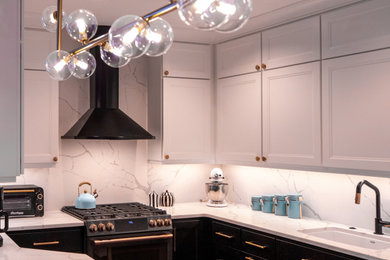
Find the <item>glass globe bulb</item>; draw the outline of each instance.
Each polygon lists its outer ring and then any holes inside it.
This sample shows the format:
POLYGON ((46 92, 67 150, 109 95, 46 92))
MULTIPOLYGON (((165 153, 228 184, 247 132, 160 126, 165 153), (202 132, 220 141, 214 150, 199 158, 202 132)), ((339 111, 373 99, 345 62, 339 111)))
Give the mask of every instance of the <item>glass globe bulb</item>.
POLYGON ((96 61, 94 57, 90 52, 86 51, 83 52, 73 56, 73 60, 72 64, 74 68, 73 69, 73 76, 79 79, 85 79, 90 77, 94 72, 96 68, 96 61))
POLYGON ((203 30, 212 30, 216 28, 226 22, 227 22, 228 16, 220 6, 219 0, 178 0, 178 9, 179 15, 182 21, 191 26, 198 29, 203 30))
POLYGON ((147 51, 146 50, 146 55, 154 57, 162 55, 166 53, 172 45, 174 36, 172 27, 169 23, 164 20, 160 18, 157 18, 149 22, 150 27, 146 37, 150 41, 150 45, 147 51))
POLYGON ((46 70, 54 80, 66 80, 72 75, 74 67, 73 64, 73 59, 71 58, 69 53, 65 51, 56 51, 58 50, 51 52, 47 57, 45 66, 46 70))
POLYGON ((98 27, 98 23, 97 19, 94 14, 87 10, 80 9, 75 11, 74 11, 69 15, 66 28, 68 33, 70 37, 80 42, 86 41, 92 38, 96 34, 98 27))
POLYGON ((112 48, 122 50, 122 55, 128 58, 135 58, 139 57, 144 54, 150 46, 150 42, 147 38, 147 34, 149 29, 149 25, 145 20, 138 16, 134 15, 127 15, 119 18, 113 23, 110 29, 108 34, 109 42, 112 48))
MULTIPOLYGON (((49 6, 43 10, 41 19, 42 27, 46 30, 50 32, 56 32, 57 28, 57 7, 55 6, 49 6)), ((67 17, 65 12, 63 10, 62 15, 62 28, 64 28, 67 22, 67 17)))
POLYGON ((112 48, 108 41, 102 46, 100 48, 100 56, 103 61, 109 66, 114 68, 118 68, 122 67, 126 65, 130 62, 131 59, 122 55, 123 51, 123 48, 120 49, 116 48, 112 48))
POLYGON ((224 33, 228 33, 236 31, 243 27, 249 19, 251 13, 253 9, 252 4, 252 0, 223 0, 224 3, 220 5, 229 15, 228 21, 217 28, 216 31, 224 33))

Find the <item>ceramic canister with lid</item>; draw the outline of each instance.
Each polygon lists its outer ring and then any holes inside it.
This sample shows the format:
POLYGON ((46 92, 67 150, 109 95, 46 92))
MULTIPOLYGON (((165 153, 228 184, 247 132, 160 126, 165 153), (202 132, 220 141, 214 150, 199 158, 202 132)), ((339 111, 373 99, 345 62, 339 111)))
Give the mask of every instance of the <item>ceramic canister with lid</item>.
POLYGON ((251 197, 251 202, 252 210, 260 211, 262 210, 262 206, 260 201, 262 197, 263 196, 255 195, 251 197))
POLYGON ((262 211, 266 213, 273 213, 274 211, 273 195, 263 195, 260 200, 262 207, 262 211))
POLYGON ((302 217, 302 207, 303 199, 302 195, 298 194, 288 194, 286 198, 288 213, 288 217, 290 218, 301 219, 302 217))
POLYGON ((275 208, 275 215, 282 216, 287 216, 287 205, 286 196, 288 195, 284 195, 280 194, 281 195, 275 195, 273 199, 274 200, 275 208))
POLYGON ((160 205, 164 207, 172 207, 174 204, 174 197, 173 193, 168 191, 167 189, 166 191, 162 193, 160 199, 161 197, 160 205))

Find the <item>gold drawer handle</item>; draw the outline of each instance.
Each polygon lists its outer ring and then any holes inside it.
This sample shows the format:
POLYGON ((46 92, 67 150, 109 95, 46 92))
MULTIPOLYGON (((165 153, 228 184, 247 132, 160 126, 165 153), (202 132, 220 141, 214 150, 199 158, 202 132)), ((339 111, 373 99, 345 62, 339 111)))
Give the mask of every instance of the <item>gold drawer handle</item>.
POLYGON ((215 232, 215 234, 229 239, 233 238, 233 236, 232 235, 228 235, 220 232, 215 232))
POLYGON ((246 260, 256 260, 254 258, 246 256, 245 259, 246 260))
POLYGON ((266 246, 260 245, 249 241, 245 241, 245 244, 251 245, 252 246, 257 247, 261 249, 264 249, 268 247, 266 246))
POLYGON ((311 260, 308 258, 303 258, 300 260, 311 260))
POLYGON ((58 241, 53 241, 51 242, 35 242, 34 241, 33 246, 37 246, 52 245, 56 245, 61 243, 58 241))

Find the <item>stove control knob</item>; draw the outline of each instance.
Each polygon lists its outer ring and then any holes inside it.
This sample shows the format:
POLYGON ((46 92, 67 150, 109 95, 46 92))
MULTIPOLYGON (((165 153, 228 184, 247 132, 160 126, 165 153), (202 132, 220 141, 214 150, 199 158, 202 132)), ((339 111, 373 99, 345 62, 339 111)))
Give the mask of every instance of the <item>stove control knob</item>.
POLYGON ((172 220, 167 218, 167 219, 164 220, 164 224, 165 226, 169 226, 172 225, 172 220))
POLYGON ((109 221, 106 225, 107 232, 108 231, 113 231, 114 229, 114 224, 110 222, 109 221))
POLYGON ((157 219, 157 226, 159 226, 159 227, 164 225, 164 221, 161 219, 157 219))
POLYGON ((101 230, 101 232, 106 230, 106 228, 105 224, 101 223, 99 223, 97 227, 100 232, 101 230))
POLYGON ((155 227, 157 224, 156 220, 152 219, 150 219, 149 222, 149 226, 151 227, 155 227))
POLYGON ((91 224, 89 227, 89 231, 91 232, 95 232, 99 229, 98 228, 96 224, 91 224))

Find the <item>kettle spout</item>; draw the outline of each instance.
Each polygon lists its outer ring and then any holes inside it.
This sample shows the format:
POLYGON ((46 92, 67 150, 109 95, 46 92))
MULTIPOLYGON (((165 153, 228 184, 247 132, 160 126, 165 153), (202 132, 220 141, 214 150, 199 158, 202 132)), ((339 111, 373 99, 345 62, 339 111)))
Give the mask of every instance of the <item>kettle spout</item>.
POLYGON ((92 196, 93 194, 94 198, 97 198, 98 197, 98 193, 97 193, 96 189, 94 190, 92 196))

